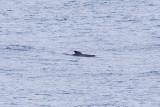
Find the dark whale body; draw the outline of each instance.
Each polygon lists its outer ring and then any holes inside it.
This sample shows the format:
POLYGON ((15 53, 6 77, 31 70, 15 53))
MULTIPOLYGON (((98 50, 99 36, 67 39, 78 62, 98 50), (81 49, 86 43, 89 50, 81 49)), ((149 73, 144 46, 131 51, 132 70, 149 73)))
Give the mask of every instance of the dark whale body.
POLYGON ((74 51, 74 54, 71 55, 76 56, 87 57, 95 57, 95 55, 82 54, 82 53, 78 51, 74 51))

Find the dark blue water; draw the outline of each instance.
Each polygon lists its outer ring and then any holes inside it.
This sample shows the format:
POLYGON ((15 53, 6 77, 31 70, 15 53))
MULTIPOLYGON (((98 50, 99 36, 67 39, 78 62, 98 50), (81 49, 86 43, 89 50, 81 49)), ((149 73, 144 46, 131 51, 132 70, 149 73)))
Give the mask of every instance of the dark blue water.
POLYGON ((29 107, 152 107, 160 107, 160 66, 160 54, 159 56, 160 48, 160 1, 156 0, 149 1, 147 0, 95 0, 70 0, 61 0, 57 1, 47 0, 31 0, 27 1, 13 0, 7 0, 3 1, 0 1, 0 54, 0 106, 5 107, 20 107, 24 106, 29 107), (86 54, 93 54, 97 57, 92 58, 69 56, 64 54, 72 54, 75 50, 80 51, 86 54))

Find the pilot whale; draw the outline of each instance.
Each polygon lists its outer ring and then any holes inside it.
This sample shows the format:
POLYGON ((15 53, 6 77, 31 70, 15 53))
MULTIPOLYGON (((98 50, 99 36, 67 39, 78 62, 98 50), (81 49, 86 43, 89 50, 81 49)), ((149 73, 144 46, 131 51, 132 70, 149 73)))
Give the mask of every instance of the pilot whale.
POLYGON ((87 57, 95 57, 95 55, 83 54, 82 53, 78 51, 74 51, 74 54, 71 55, 76 56, 87 57))
POLYGON ((74 54, 68 54, 64 53, 65 55, 74 56, 87 57, 96 57, 96 55, 94 55, 84 54, 78 51, 74 51, 74 54))

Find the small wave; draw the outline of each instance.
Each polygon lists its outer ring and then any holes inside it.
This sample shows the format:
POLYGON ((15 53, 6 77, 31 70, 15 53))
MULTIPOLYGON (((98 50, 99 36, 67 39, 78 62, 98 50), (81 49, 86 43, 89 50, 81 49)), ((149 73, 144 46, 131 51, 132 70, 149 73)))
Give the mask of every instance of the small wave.
POLYGON ((160 27, 160 25, 156 25, 156 27, 160 27))
POLYGON ((159 76, 160 75, 160 71, 150 71, 148 72, 140 73, 141 76, 159 76))
POLYGON ((151 74, 160 75, 160 71, 150 71, 149 73, 151 74))
POLYGON ((19 45, 10 45, 5 48, 5 49, 17 51, 27 51, 33 49, 31 46, 19 45))

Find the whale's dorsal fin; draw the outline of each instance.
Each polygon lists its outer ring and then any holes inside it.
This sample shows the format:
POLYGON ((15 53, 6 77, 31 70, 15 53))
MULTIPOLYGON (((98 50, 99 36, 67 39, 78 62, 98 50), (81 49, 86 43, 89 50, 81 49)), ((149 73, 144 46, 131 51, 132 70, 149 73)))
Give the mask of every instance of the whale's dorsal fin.
POLYGON ((74 51, 74 53, 79 55, 82 54, 82 53, 78 51, 74 51))

